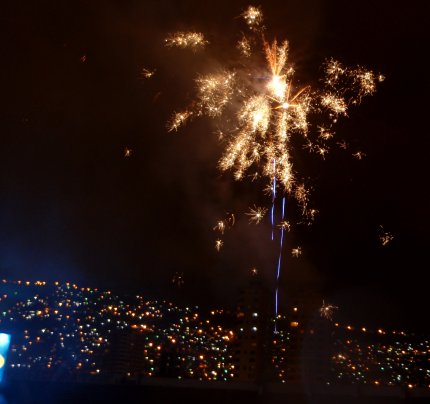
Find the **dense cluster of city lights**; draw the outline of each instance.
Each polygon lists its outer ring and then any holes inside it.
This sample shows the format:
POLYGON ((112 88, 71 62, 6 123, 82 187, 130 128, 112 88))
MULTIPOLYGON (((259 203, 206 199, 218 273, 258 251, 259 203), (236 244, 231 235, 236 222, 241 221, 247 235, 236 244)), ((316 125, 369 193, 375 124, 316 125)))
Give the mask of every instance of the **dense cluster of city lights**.
MULTIPOLYGON (((181 379, 214 380, 230 381, 238 377, 233 355, 241 330, 234 313, 221 309, 206 312, 196 307, 179 307, 170 302, 144 299, 141 295, 121 296, 106 290, 80 287, 73 283, 35 281, 11 281, 4 279, 0 282, 0 329, 13 335, 8 362, 9 377, 37 379, 87 380, 93 378, 109 378, 110 370, 106 361, 116 335, 123 333, 138 335, 142 349, 142 363, 139 369, 139 377, 173 377, 181 379), (170 373, 163 373, 167 356, 169 361, 170 373)), ((330 329, 332 352, 317 353, 320 357, 326 356, 332 368, 326 375, 326 383, 363 384, 379 386, 430 387, 430 340, 401 331, 379 329, 375 330, 332 322, 316 313, 320 322, 330 329)), ((308 332, 305 324, 279 313, 279 326, 276 333, 269 329, 267 336, 272 342, 266 355, 275 379, 288 383, 293 341, 308 332)), ((131 369, 124 376, 132 378, 137 376, 131 369)), ((318 327, 311 332, 318 338, 318 327)), ((294 308, 293 313, 300 309, 294 308)))
POLYGON ((160 353, 164 350, 171 350, 173 346, 180 362, 181 376, 209 380, 226 380, 231 378, 230 361, 227 350, 229 342, 234 339, 234 331, 225 329, 214 321, 216 312, 203 320, 198 308, 178 307, 169 302, 147 300, 140 296, 120 297, 110 292, 91 288, 82 288, 72 283, 55 283, 3 280, 1 284, 3 293, 0 298, 0 325, 3 330, 9 330, 13 336, 9 364, 15 373, 32 377, 60 377, 58 371, 66 378, 75 373, 97 375, 103 373, 103 360, 109 350, 114 335, 120 332, 132 331, 141 334, 145 341, 145 345, 147 366, 142 366, 147 371, 143 376, 160 376, 160 353))
POLYGON ((422 336, 420 337, 400 331, 388 331, 381 329, 371 331, 363 327, 355 329, 351 326, 341 327, 337 324, 338 337, 335 342, 335 351, 332 357, 334 381, 350 384, 366 384, 394 386, 405 386, 409 388, 424 387, 430 388, 430 340, 422 336))

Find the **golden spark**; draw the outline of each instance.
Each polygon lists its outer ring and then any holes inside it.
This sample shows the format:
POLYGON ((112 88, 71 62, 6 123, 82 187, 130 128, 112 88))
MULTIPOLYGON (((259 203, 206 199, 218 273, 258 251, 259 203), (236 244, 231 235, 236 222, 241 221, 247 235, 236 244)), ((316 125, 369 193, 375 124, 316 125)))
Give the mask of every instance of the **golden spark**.
POLYGON ((357 151, 356 153, 352 154, 353 156, 359 160, 362 160, 366 155, 365 153, 361 151, 357 151))
POLYGON ((250 216, 249 221, 251 223, 259 224, 264 217, 267 211, 267 209, 262 207, 256 207, 254 204, 254 208, 250 208, 250 210, 246 215, 250 216))
POLYGON ((156 70, 157 69, 151 69, 153 70, 146 68, 142 68, 141 71, 141 77, 146 79, 150 78, 155 74, 156 70))
POLYGON ((237 47, 241 54, 246 57, 250 57, 252 53, 251 45, 248 39, 244 36, 243 36, 241 40, 237 42, 237 47))
POLYGON ((323 317, 331 321, 332 319, 334 310, 338 309, 338 307, 334 305, 329 304, 325 304, 324 300, 323 299, 323 303, 320 309, 319 310, 321 317, 323 317))
POLYGON ((292 249, 291 253, 293 257, 298 258, 301 254, 302 256, 302 251, 301 247, 297 247, 297 248, 292 249))
POLYGON ((291 230, 291 226, 289 222, 287 221, 283 221, 277 226, 280 228, 286 231, 290 231, 291 230))
POLYGON ((224 233, 226 226, 225 222, 221 220, 219 220, 216 225, 213 229, 213 230, 217 230, 218 231, 222 234, 224 234, 224 233))

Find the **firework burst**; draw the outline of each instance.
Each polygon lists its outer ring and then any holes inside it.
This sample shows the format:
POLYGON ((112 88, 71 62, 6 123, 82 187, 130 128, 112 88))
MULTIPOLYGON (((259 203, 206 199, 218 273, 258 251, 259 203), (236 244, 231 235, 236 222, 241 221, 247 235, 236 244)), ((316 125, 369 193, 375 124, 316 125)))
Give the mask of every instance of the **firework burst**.
MULTIPOLYGON (((235 119, 229 128, 222 131, 222 138, 227 144, 218 164, 221 171, 232 170, 236 180, 242 180, 252 168, 257 177, 265 177, 282 187, 283 192, 295 198, 301 207, 303 215, 309 219, 314 215, 308 211, 309 193, 293 168, 291 141, 292 136, 300 135, 304 140, 304 147, 324 158, 331 148, 327 144, 334 136, 333 126, 340 116, 346 116, 349 106, 360 103, 362 98, 375 92, 377 82, 382 81, 383 77, 361 67, 349 68, 334 59, 328 59, 325 64, 322 89, 313 89, 309 86, 298 86, 294 81, 294 70, 289 60, 289 42, 267 41, 263 34, 263 16, 261 8, 250 6, 241 15, 250 31, 250 36, 243 35, 237 45, 241 57, 247 56, 248 63, 242 63, 240 68, 219 70, 196 78, 196 99, 189 107, 182 111, 174 113, 168 124, 168 131, 176 131, 193 117, 207 116, 231 122, 231 107, 236 108, 235 119), (309 123, 310 113, 322 122, 309 123), (317 128, 314 135, 311 128, 317 128), (258 62, 262 67, 256 69, 258 62), (261 50, 264 56, 262 61, 261 50)), ((203 34, 179 32, 166 39, 166 46, 200 48, 207 44, 203 34)), ((365 154, 358 152, 353 155, 360 160, 365 154)))
MULTIPOLYGON (((324 76, 321 80, 321 89, 298 84, 293 66, 289 59, 289 41, 267 40, 264 34, 263 13, 259 7, 249 6, 241 15, 249 30, 237 41, 238 60, 223 68, 217 68, 214 72, 196 78, 196 98, 187 108, 173 114, 167 126, 169 131, 176 131, 193 118, 207 116, 217 120, 219 127, 218 136, 226 145, 217 165, 221 171, 232 171, 236 181, 249 177, 256 179, 266 179, 266 189, 271 195, 272 240, 274 240, 275 217, 274 213, 276 197, 282 196, 282 211, 279 240, 280 248, 277 270, 277 283, 275 303, 277 319, 278 301, 278 292, 284 233, 291 227, 285 216, 285 196, 295 199, 304 219, 298 223, 311 224, 318 211, 310 206, 310 192, 294 169, 291 139, 297 136, 303 143, 303 148, 325 158, 330 149, 329 142, 336 136, 333 127, 340 117, 346 117, 350 106, 359 104, 365 96, 372 95, 376 90, 377 83, 384 80, 383 75, 378 75, 360 66, 350 68, 333 59, 328 59, 323 66, 324 76)), ((176 33, 166 38, 166 45, 196 50, 204 48, 208 43, 200 33, 176 33)), ((267 212, 266 208, 253 206, 248 213, 250 223, 259 224, 267 212)), ((298 246, 291 251, 293 257, 299 257, 303 251, 298 246)), ((222 233, 226 227, 218 222, 214 229, 222 233)), ((337 140, 337 146, 347 149, 347 143, 337 140)), ((359 159, 364 158, 364 152, 356 152, 353 156, 359 159)), ((218 239, 215 246, 219 250, 223 242, 218 239)))

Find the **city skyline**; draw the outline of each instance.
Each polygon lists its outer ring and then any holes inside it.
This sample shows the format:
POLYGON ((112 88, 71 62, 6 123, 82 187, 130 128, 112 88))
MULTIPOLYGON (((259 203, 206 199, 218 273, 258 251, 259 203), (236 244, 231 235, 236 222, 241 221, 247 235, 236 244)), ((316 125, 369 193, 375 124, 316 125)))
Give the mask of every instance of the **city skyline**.
POLYGON ((140 384, 151 378, 190 379, 209 381, 265 383, 284 383, 295 386, 302 385, 306 390, 315 384, 330 386, 355 385, 379 387, 403 387, 407 389, 429 389, 430 371, 427 366, 430 349, 429 335, 418 335, 401 330, 373 329, 359 325, 341 324, 319 315, 316 299, 298 294, 286 312, 280 315, 277 332, 272 328, 273 319, 268 308, 261 279, 251 276, 243 289, 235 309, 214 308, 210 310, 181 306, 162 299, 148 300, 145 296, 119 295, 107 290, 94 289, 70 283, 55 283, 1 280, 3 290, 8 292, 0 297, 0 327, 11 335, 11 344, 6 372, 8 381, 47 381, 121 384, 127 381, 140 384))

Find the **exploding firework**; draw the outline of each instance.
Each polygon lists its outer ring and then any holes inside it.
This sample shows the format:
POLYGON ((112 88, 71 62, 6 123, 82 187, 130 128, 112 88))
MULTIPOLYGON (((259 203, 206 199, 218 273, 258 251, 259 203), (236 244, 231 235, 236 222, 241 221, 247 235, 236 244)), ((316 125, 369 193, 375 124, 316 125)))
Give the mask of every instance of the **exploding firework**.
POLYGON ((123 152, 123 156, 126 158, 131 157, 131 156, 133 152, 134 151, 130 148, 126 147, 127 148, 124 148, 123 152))
MULTIPOLYGON (((307 85, 298 85, 294 77, 295 72, 289 58, 289 41, 265 40, 262 9, 250 5, 241 15, 249 30, 248 35, 243 35, 237 43, 238 61, 230 64, 233 68, 218 68, 211 73, 196 78, 196 98, 188 107, 174 113, 167 125, 169 131, 177 131, 190 120, 198 117, 207 116, 217 120, 220 127, 218 136, 226 146, 217 164, 221 171, 232 171, 236 180, 242 180, 247 177, 254 179, 267 179, 265 188, 271 195, 272 240, 274 240, 275 216, 275 201, 280 193, 282 197, 282 214, 280 220, 280 251, 278 260, 276 298, 275 302, 277 319, 279 282, 284 232, 290 229, 290 224, 285 217, 285 197, 289 196, 296 200, 304 219, 298 223, 311 224, 318 211, 310 206, 310 191, 293 168, 292 137, 298 137, 303 143, 303 148, 324 158, 330 150, 329 142, 336 136, 333 127, 340 117, 346 117, 350 106, 359 104, 365 96, 372 95, 376 90, 377 83, 385 78, 359 66, 350 68, 331 58, 325 62, 321 88, 312 88, 307 85)), ((196 50, 204 48, 208 43, 200 33, 176 33, 166 38, 166 45, 196 50)), ((250 223, 259 224, 267 212, 266 208, 253 206, 248 213, 250 223)), ((298 246, 291 252, 294 257, 299 257, 303 251, 298 246)), ((215 229, 223 233, 226 226, 219 221, 215 229)), ((354 157, 361 160, 364 156, 364 152, 355 152, 354 157)), ((346 149, 348 144, 337 140, 336 145, 346 149)), ((216 244, 218 250, 223 244, 216 244)))
POLYGON ((331 321, 333 316, 334 310, 338 309, 338 307, 334 305, 329 304, 325 304, 324 300, 323 299, 323 303, 320 309, 319 310, 321 317, 323 317, 331 321))

